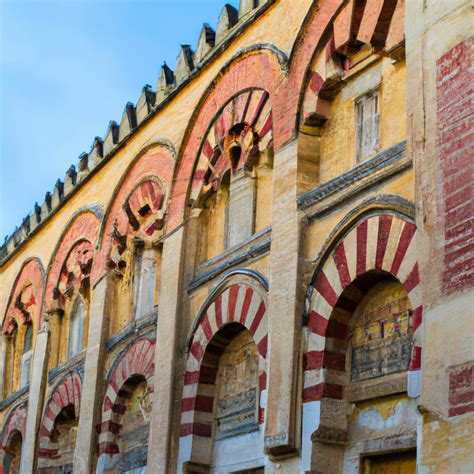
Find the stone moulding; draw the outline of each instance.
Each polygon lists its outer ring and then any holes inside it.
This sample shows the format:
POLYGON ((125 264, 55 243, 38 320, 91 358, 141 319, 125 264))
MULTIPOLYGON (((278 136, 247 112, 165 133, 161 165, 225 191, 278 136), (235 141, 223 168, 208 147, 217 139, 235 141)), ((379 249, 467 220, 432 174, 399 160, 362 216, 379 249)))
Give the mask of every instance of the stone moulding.
POLYGON ((109 351, 113 350, 116 346, 125 340, 134 335, 137 337, 132 339, 132 342, 134 342, 136 338, 141 337, 146 334, 155 327, 156 327, 157 321, 158 310, 156 309, 150 316, 146 316, 129 324, 125 327, 123 331, 111 337, 107 343, 107 350, 109 351))
POLYGON ((256 234, 240 244, 205 262, 200 265, 197 275, 189 284, 187 290, 189 294, 200 286, 233 267, 241 263, 251 259, 257 258, 269 252, 271 244, 271 227, 268 227, 256 234))
POLYGON ((4 410, 11 405, 17 400, 24 395, 29 393, 29 382, 27 385, 23 387, 16 391, 6 398, 0 402, 0 411, 4 410))
MULTIPOLYGON (((132 116, 132 126, 123 128, 131 128, 127 134, 119 134, 119 125, 111 121, 104 139, 95 138, 90 153, 93 158, 87 167, 81 171, 75 184, 68 187, 67 193, 55 186, 54 191, 57 195, 54 200, 50 192, 46 193, 45 200, 40 215, 36 209, 24 219, 20 227, 16 227, 13 233, 5 238, 5 242, 0 248, 0 268, 21 249, 29 238, 36 234, 76 192, 126 145, 132 136, 159 111, 172 101, 176 95, 196 77, 206 65, 220 56, 236 38, 240 36, 253 21, 267 11, 277 0, 266 0, 257 6, 234 24, 229 24, 228 34, 205 54, 198 65, 193 65, 193 69, 189 73, 179 84, 175 81, 170 87, 166 94, 161 97, 147 88, 148 100, 152 95, 156 100, 154 105, 145 107, 143 103, 144 99, 140 96, 139 103, 134 107, 133 114, 125 113, 128 119, 132 116), (35 217, 31 221, 26 219, 31 216, 35 217)), ((131 104, 127 104, 129 110, 131 104)))
POLYGON ((71 359, 65 363, 58 366, 48 371, 48 386, 50 386, 60 377, 69 372, 75 371, 79 373, 82 378, 84 371, 84 365, 86 353, 86 349, 85 349, 71 359))
POLYGON ((404 141, 392 147, 383 151, 367 161, 361 163, 354 168, 337 176, 300 196, 297 201, 298 208, 306 213, 311 221, 323 214, 328 212, 337 205, 363 191, 407 169, 412 167, 412 159, 405 154, 406 146, 406 142, 404 141))

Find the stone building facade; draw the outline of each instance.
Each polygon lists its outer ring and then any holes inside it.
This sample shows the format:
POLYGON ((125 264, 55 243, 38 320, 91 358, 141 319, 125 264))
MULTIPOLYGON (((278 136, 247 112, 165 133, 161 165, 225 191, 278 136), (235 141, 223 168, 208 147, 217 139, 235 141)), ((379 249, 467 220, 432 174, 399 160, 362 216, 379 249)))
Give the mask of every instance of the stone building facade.
POLYGON ((474 434, 473 111, 471 4, 466 0, 241 0, 238 9, 225 5, 214 30, 205 24, 195 47, 182 46, 174 71, 163 65, 155 90, 146 84, 136 104, 126 104, 120 123, 111 122, 104 138, 95 138, 91 147, 22 222, 1 248, 0 466, 3 473, 259 473, 402 473, 474 473, 474 434))

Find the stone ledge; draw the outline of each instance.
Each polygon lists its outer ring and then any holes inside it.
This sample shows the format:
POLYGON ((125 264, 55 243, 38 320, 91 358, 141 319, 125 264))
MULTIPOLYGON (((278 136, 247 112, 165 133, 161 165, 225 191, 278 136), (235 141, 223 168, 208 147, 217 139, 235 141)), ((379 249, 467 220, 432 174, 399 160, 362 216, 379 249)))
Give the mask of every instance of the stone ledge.
POLYGON ((197 276, 189 283, 187 290, 189 294, 203 284, 211 280, 232 267, 250 259, 259 257, 270 251, 271 241, 271 226, 256 234, 240 244, 229 249, 217 256, 199 265, 197 272, 197 276))
POLYGON ((309 219, 313 219, 324 213, 329 211, 342 202, 394 175, 412 167, 412 158, 405 156, 406 142, 404 141, 378 154, 371 159, 358 165, 352 169, 339 175, 314 189, 305 193, 297 199, 298 208, 303 211, 308 215, 309 219))
POLYGON ((86 353, 86 349, 83 349, 80 353, 76 355, 72 358, 64 363, 48 371, 48 385, 52 385, 54 381, 62 375, 71 370, 77 370, 82 374, 84 370, 84 364, 86 353))
POLYGON ((9 407, 11 405, 16 401, 23 395, 28 393, 29 391, 30 384, 28 383, 27 385, 23 387, 16 391, 0 402, 0 411, 2 411, 9 407))
POLYGON ((351 382, 348 387, 347 394, 348 401, 352 403, 359 402, 376 398, 403 393, 407 391, 407 372, 405 371, 394 374, 383 376, 373 380, 367 380, 356 382, 351 382))
POLYGON ((151 313, 151 314, 134 321, 126 326, 123 331, 118 334, 111 337, 107 343, 107 350, 110 351, 116 347, 119 344, 127 339, 131 336, 135 334, 141 333, 144 329, 154 326, 156 326, 157 322, 158 309, 157 309, 151 313))

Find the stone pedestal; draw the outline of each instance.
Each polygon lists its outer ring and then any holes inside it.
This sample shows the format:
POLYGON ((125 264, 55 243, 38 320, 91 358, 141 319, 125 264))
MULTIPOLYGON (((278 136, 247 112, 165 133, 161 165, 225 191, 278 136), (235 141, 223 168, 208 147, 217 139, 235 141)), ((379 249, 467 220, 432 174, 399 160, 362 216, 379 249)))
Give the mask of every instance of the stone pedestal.
POLYGON ((103 377, 103 364, 107 346, 109 316, 108 311, 107 298, 110 293, 109 288, 111 277, 107 276, 98 282, 92 292, 90 307, 90 314, 88 340, 86 352, 82 390, 76 448, 74 454, 74 473, 85 474, 92 472, 92 467, 96 450, 96 426, 100 421, 100 416, 104 390, 103 377))
POLYGON ((29 395, 27 416, 25 434, 22 445, 20 471, 22 473, 31 473, 35 472, 36 460, 36 450, 39 428, 41 420, 45 389, 47 381, 48 353, 49 322, 45 319, 41 328, 36 337, 35 350, 34 349, 32 372, 29 395))

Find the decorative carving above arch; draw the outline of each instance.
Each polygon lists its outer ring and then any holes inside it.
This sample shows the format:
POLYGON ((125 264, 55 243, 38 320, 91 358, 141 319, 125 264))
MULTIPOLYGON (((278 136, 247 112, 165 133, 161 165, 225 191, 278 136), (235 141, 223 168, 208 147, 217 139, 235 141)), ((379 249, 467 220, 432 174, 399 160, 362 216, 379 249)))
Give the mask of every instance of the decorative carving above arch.
POLYGON ((127 263, 128 256, 133 246, 133 241, 137 241, 153 243, 160 238, 165 228, 169 195, 174 167, 174 149, 166 142, 153 142, 133 161, 118 183, 108 207, 100 233, 99 243, 100 247, 93 265, 93 285, 108 271, 113 267, 123 271, 127 263))
POLYGON ((197 165, 192 183, 191 202, 196 201, 200 195, 212 188, 217 189, 222 179, 228 170, 236 171, 243 168, 250 169, 258 158, 258 153, 268 147, 272 147, 273 131, 273 118, 270 97, 267 91, 259 89, 251 89, 240 93, 231 99, 213 119, 202 141, 197 165))
POLYGON ((71 221, 61 237, 49 264, 45 296, 45 305, 47 310, 60 306, 64 303, 64 297, 71 293, 71 290, 76 290, 89 279, 94 255, 94 248, 97 242, 101 220, 94 212, 87 210, 78 215, 71 221))
POLYGON ((26 322, 32 322, 34 326, 38 326, 42 306, 44 286, 44 270, 40 261, 34 258, 26 261, 23 265, 15 281, 8 303, 2 326, 2 334, 10 334, 15 325, 20 325, 26 322))

